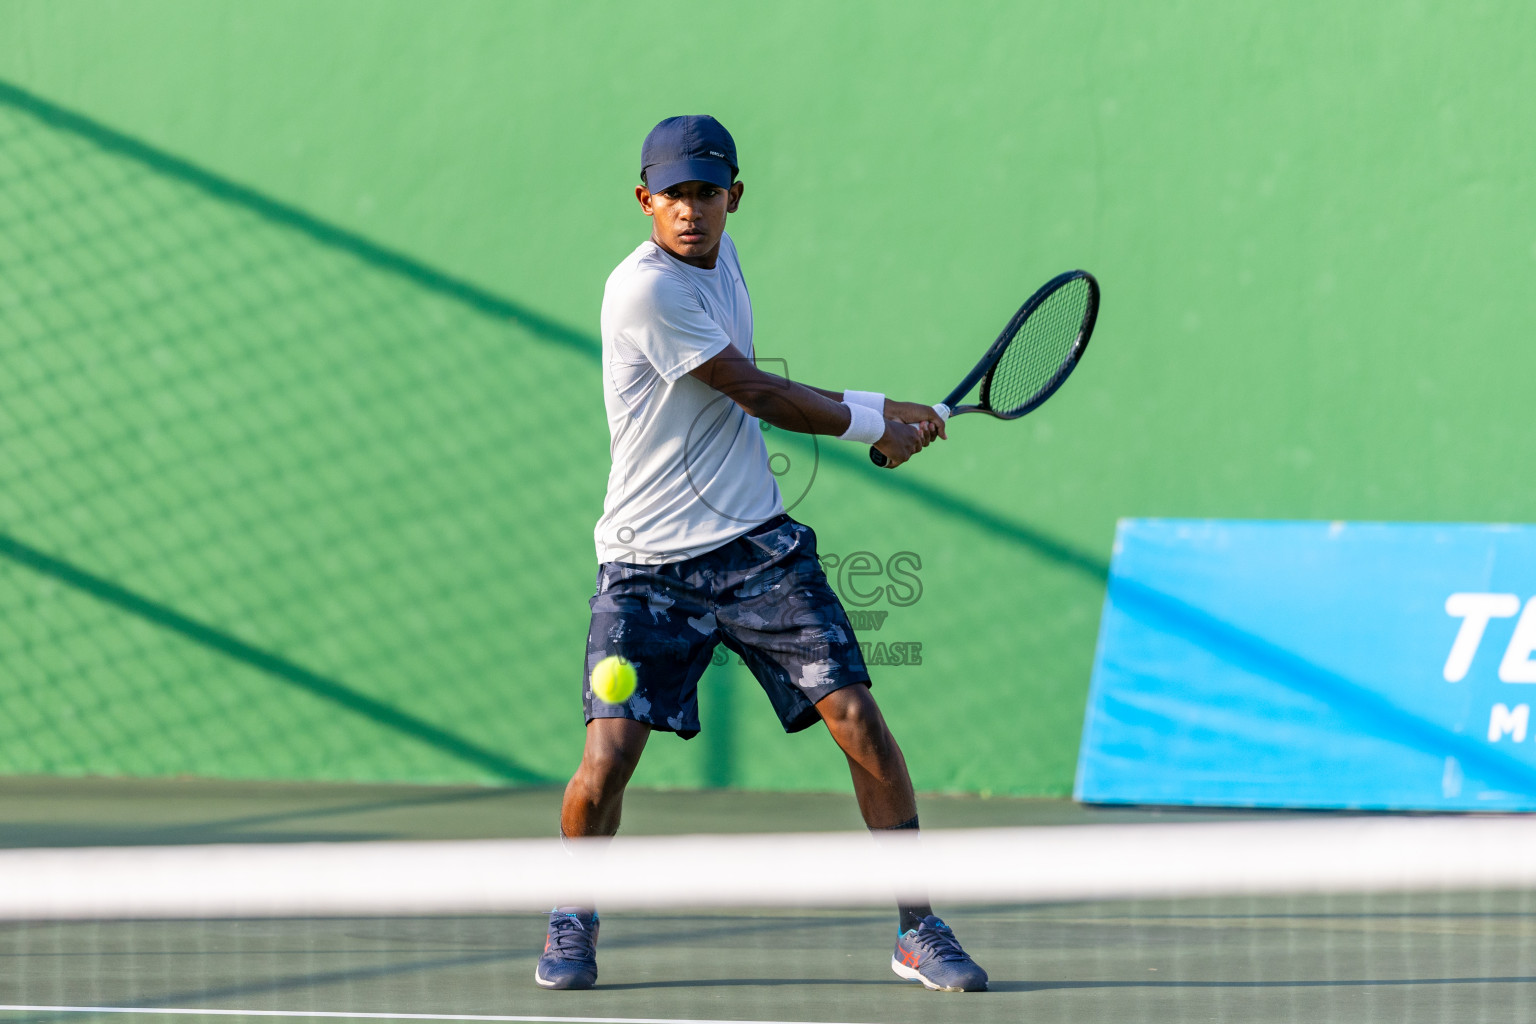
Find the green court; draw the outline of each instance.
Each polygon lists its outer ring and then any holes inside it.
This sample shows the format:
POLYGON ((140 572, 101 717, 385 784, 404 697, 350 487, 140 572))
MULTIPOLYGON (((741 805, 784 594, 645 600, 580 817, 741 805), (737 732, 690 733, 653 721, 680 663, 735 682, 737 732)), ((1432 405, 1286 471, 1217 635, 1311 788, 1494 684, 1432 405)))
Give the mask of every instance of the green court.
MULTIPOLYGON (((892 909, 614 913, 603 921, 600 986, 588 992, 545 992, 531 982, 545 927, 539 915, 386 919, 9 923, 0 928, 0 997, 8 1020, 111 1020, 130 1009, 249 1011, 288 1017, 411 1015, 539 1020, 990 1021, 1515 1021, 1536 1010, 1536 923, 1529 894, 1213 899, 941 908, 992 975, 991 992, 957 995, 928 992, 889 973, 892 909)), ((557 791, 381 786, 17 780, 0 797, 6 845, 349 841, 366 839, 546 836, 558 804, 557 791)), ((640 791, 627 804, 627 824, 637 834, 726 829, 850 829, 859 824, 851 799, 811 795, 640 791)), ((938 828, 1229 818, 1234 814, 1081 808, 1061 801, 928 797, 921 811, 938 828)))

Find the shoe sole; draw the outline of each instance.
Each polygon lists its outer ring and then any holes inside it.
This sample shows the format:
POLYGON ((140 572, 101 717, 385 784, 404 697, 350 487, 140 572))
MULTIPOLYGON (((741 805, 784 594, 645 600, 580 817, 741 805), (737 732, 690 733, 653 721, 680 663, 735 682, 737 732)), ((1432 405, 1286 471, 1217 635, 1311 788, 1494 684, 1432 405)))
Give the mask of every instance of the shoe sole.
POLYGON ((558 981, 545 979, 536 965, 535 980, 540 987, 552 990, 583 990, 592 988, 595 984, 595 979, 590 983, 582 985, 560 985, 558 981))
MULTIPOLYGON (((941 986, 931 981, 916 969, 905 966, 897 958, 893 957, 891 963, 892 970, 901 978, 921 982, 928 990, 951 992, 964 992, 969 990, 956 986, 941 986)), ((974 991, 985 991, 985 985, 974 991)))

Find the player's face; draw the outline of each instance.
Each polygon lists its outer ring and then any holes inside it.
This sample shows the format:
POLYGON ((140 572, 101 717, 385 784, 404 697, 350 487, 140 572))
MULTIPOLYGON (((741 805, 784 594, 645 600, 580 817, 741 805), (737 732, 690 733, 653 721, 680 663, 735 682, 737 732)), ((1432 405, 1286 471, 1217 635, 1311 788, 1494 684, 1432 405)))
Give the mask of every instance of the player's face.
POLYGON ((736 212, 743 190, 743 183, 736 182, 727 189, 703 181, 687 181, 654 194, 642 186, 637 188, 636 195, 645 213, 653 219, 652 240, 684 262, 707 268, 714 266, 728 213, 736 212))

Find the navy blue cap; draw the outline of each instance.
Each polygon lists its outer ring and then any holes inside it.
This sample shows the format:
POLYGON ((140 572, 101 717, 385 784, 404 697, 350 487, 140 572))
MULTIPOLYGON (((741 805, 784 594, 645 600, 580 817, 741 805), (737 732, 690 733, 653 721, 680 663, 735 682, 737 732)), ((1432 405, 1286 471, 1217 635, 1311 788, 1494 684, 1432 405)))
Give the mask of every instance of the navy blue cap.
POLYGON ((667 118, 655 126, 646 138, 642 148, 642 178, 650 192, 660 192, 682 182, 696 180, 727 188, 731 185, 738 169, 734 141, 728 131, 713 117, 706 115, 687 115, 667 118))

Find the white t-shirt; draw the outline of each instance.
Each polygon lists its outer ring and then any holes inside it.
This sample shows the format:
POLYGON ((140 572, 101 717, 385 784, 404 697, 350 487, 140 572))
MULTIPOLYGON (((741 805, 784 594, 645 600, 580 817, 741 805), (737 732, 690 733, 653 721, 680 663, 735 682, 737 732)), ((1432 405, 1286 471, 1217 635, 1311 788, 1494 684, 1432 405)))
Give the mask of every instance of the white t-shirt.
POLYGON ((683 263, 647 239, 607 279, 601 313, 604 397, 610 431, 612 463, 603 513, 594 530, 598 560, 653 564, 681 561, 719 547, 784 510, 759 423, 724 395, 688 374, 731 344, 749 358, 753 356, 751 305, 733 241, 724 235, 715 268, 706 270, 683 263))

